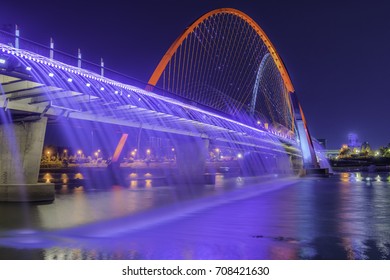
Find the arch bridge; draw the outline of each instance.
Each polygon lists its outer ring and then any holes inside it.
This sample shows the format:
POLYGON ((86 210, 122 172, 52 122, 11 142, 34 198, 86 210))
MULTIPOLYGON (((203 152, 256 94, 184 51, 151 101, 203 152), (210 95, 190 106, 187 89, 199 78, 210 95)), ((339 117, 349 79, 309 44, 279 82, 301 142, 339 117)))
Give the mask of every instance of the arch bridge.
MULTIPOLYGON (((147 83, 110 77, 108 73, 88 70, 82 66, 81 54, 77 60, 77 66, 59 61, 53 54, 53 49, 43 50, 36 45, 24 47, 17 31, 15 38, 4 32, 0 32, 0 139, 2 147, 0 154, 0 197, 4 200, 22 200, 26 187, 28 196, 43 192, 47 189, 46 185, 37 183, 40 162, 47 121, 74 120, 109 124, 121 127, 124 134, 114 154, 114 161, 118 159, 127 136, 126 128, 137 128, 171 135, 178 148, 178 167, 185 176, 198 176, 204 171, 204 164, 210 142, 217 143, 245 151, 249 155, 243 167, 253 170, 260 167, 255 155, 285 156, 303 161, 306 166, 316 166, 315 155, 302 110, 294 93, 294 88, 283 62, 265 32, 247 15, 235 9, 225 8, 206 13, 185 29, 165 54, 147 83)), ((260 157, 263 167, 268 164, 260 157)))

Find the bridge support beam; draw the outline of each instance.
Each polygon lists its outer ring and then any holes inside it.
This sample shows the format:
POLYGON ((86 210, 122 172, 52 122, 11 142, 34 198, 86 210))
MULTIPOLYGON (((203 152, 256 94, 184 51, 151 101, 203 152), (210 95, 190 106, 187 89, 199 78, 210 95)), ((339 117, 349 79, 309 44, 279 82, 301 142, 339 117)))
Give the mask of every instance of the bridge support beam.
POLYGON ((39 170, 42 151, 47 122, 47 118, 42 118, 38 120, 26 122, 5 122, 0 124, 0 201, 18 202, 33 201, 50 201, 54 200, 54 184, 38 183, 39 170))
POLYGON ((209 140, 200 138, 177 136, 179 137, 173 140, 175 148, 177 169, 177 174, 174 174, 173 179, 178 183, 189 183, 202 184, 210 182, 205 174, 206 160, 208 156, 209 140))
POLYGON ((312 139, 310 134, 308 130, 307 124, 304 116, 303 111, 300 105, 297 97, 295 93, 290 93, 293 108, 295 117, 296 129, 299 137, 303 158, 303 165, 304 169, 301 175, 327 176, 329 173, 329 168, 321 168, 318 162, 315 151, 312 139))

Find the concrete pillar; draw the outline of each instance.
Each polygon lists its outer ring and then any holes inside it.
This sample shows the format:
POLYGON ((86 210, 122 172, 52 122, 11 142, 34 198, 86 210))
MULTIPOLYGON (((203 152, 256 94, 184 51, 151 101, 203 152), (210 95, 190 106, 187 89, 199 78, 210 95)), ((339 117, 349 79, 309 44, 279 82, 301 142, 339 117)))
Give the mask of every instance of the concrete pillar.
POLYGON ((205 172, 206 160, 208 156, 209 141, 208 139, 204 139, 192 137, 183 137, 181 136, 173 140, 175 148, 177 169, 177 174, 173 174, 174 179, 178 182, 191 183, 198 183, 202 184, 211 182, 206 178, 205 172))
POLYGON ((47 122, 47 118, 41 118, 40 120, 28 122, 9 123, 0 123, 0 201, 46 201, 54 199, 54 184, 48 184, 38 183, 38 178, 42 151, 47 122))

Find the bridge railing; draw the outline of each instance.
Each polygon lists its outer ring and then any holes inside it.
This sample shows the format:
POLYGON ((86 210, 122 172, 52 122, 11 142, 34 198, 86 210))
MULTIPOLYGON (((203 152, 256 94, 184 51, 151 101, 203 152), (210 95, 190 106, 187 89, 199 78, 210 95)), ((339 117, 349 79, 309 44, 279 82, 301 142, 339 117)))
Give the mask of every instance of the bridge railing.
POLYGON ((0 29, 0 43, 2 43, 15 48, 30 51, 37 54, 66 64, 84 69, 89 71, 103 76, 110 79, 121 82, 125 84, 130 84, 144 88, 146 87, 146 83, 140 81, 136 79, 106 67, 100 61, 100 64, 89 61, 79 57, 78 55, 73 55, 62 51, 48 45, 44 45, 19 36, 17 32, 13 33, 0 29))

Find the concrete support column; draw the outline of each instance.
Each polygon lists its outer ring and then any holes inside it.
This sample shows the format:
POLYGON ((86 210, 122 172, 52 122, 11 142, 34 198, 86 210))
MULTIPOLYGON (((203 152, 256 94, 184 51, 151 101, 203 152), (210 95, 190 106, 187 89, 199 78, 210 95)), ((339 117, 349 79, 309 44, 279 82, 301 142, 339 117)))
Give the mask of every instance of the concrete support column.
POLYGON ((47 121, 47 118, 42 118, 39 120, 30 122, 18 123, 0 123, 0 201, 45 201, 54 199, 54 184, 42 184, 38 183, 39 170, 47 121))
POLYGON ((208 139, 204 139, 192 137, 184 137, 180 136, 180 137, 174 140, 175 149, 176 155, 176 162, 178 170, 177 174, 174 174, 174 178, 180 182, 195 183, 206 183, 205 172, 206 160, 208 156, 209 141, 208 139))

